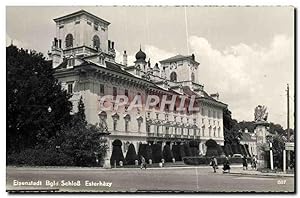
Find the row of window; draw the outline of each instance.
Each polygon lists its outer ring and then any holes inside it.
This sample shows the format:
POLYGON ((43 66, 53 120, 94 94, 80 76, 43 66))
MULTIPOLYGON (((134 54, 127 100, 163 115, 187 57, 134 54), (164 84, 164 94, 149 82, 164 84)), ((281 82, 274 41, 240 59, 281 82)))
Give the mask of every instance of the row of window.
MULTIPOLYGON (((67 34, 65 41, 65 45, 67 49, 68 48, 73 47, 73 44, 74 38, 72 34, 67 34)), ((100 38, 96 35, 94 35, 92 39, 93 43, 93 48, 98 49, 96 50, 100 49, 100 38)))
MULTIPOLYGON (((172 71, 174 72, 171 72, 170 77, 170 81, 173 82, 177 82, 177 76, 176 72, 172 71)), ((193 72, 191 75, 191 81, 194 82, 195 82, 195 75, 193 72)))
MULTIPOLYGON (((165 127, 165 134, 169 134, 184 135, 184 132, 185 128, 172 127, 173 129, 173 133, 171 132, 170 134, 170 127, 166 126, 165 127), (177 133, 179 132, 180 134, 177 133)), ((211 126, 210 128, 208 128, 209 133, 209 137, 221 137, 221 130, 219 127, 218 129, 214 128, 212 130, 211 126), (212 133, 213 131, 213 135, 212 133)), ((146 132, 149 133, 153 133, 155 131, 156 134, 159 134, 160 132, 161 127, 164 127, 159 125, 154 126, 154 131, 151 131, 151 128, 149 124, 147 124, 146 127, 146 132)), ((187 127, 187 134, 191 135, 195 135, 196 137, 198 129, 194 128, 195 129, 188 129, 187 127), (194 134, 191 134, 192 133, 194 134)), ((205 135, 205 127, 204 127, 201 128, 202 136, 203 138, 205 135)))
POLYGON ((205 108, 202 107, 201 109, 201 113, 203 116, 208 115, 206 116, 220 119, 221 117, 222 116, 220 111, 210 110, 212 109, 207 109, 207 110, 206 112, 205 108))

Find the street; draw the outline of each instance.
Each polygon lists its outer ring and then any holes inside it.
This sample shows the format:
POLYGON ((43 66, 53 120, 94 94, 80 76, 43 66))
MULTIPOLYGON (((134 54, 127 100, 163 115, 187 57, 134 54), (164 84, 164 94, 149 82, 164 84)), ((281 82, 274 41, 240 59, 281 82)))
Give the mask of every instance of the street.
MULTIPOLYGON (((144 170, 128 168, 120 169, 82 168, 21 168, 7 167, 7 190, 42 189, 54 189, 60 192, 80 192, 84 191, 95 192, 111 191, 115 192, 155 191, 188 191, 211 192, 289 192, 294 192, 294 177, 271 177, 257 176, 235 175, 225 174, 219 169, 217 173, 213 173, 211 167, 203 167, 155 168, 144 170)), ((236 170, 241 168, 232 168, 236 170)))

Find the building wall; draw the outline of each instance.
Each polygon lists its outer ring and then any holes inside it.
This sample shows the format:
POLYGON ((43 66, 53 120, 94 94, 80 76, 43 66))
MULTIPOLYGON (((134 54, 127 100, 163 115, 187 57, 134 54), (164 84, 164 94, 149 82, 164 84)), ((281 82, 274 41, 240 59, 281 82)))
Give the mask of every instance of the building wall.
POLYGON ((108 26, 98 21, 96 23, 98 23, 98 30, 95 30, 94 26, 95 25, 95 21, 95 20, 85 15, 80 15, 82 16, 75 17, 71 19, 67 19, 59 22, 56 25, 57 38, 62 40, 62 47, 65 51, 66 47, 65 46, 65 41, 66 37, 68 34, 72 34, 74 39, 73 42, 73 47, 77 47, 85 45, 86 46, 93 48, 93 36, 96 35, 100 38, 100 47, 102 51, 107 52, 108 52, 108 26), (90 25, 88 23, 89 21, 90 25), (80 23, 75 23, 78 22, 80 23))

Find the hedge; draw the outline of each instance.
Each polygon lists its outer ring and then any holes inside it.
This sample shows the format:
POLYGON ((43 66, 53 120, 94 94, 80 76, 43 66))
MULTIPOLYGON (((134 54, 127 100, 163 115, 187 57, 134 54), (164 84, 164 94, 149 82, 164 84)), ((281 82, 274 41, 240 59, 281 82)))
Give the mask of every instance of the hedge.
POLYGON ((138 154, 138 159, 140 163, 141 161, 141 156, 143 156, 148 163, 149 159, 152 159, 153 158, 152 153, 151 146, 150 148, 149 144, 140 144, 138 154))
MULTIPOLYGON (((116 165, 118 165, 120 161, 124 162, 125 161, 122 150, 121 145, 119 143, 119 142, 116 144, 113 143, 113 149, 110 161, 111 165, 114 165, 116 161, 116 165)), ((114 142, 116 142, 115 140, 114 142)))
POLYGON ((128 150, 126 154, 125 161, 127 165, 133 165, 135 164, 135 160, 137 160, 138 159, 134 145, 131 143, 128 148, 128 150))
POLYGON ((163 158, 165 161, 166 162, 172 162, 172 160, 173 156, 171 152, 170 147, 169 145, 165 145, 163 151, 163 158))
MULTIPOLYGON (((210 157, 184 157, 183 160, 185 164, 190 165, 208 165, 210 163, 211 159, 210 157)), ((230 163, 238 163, 242 164, 242 158, 239 158, 235 157, 233 158, 228 158, 230 163)), ((226 158, 224 157, 216 157, 218 164, 220 165, 224 163, 226 158)), ((247 161, 250 162, 250 160, 247 161)))
MULTIPOLYGON (((6 160, 7 165, 16 165, 21 166, 19 165, 36 166, 74 166, 76 165, 73 158, 68 155, 65 154, 56 150, 31 149, 28 149, 24 150, 19 153, 7 154, 7 162, 6 160)), ((96 164, 96 160, 97 159, 93 158, 91 164, 88 165, 92 166, 96 164)))
POLYGON ((186 155, 184 147, 184 145, 179 145, 180 147, 178 148, 180 148, 179 152, 181 160, 184 159, 182 158, 186 156, 186 155))
POLYGON ((172 151, 173 157, 174 157, 176 161, 181 161, 182 159, 180 155, 180 145, 173 145, 172 147, 172 151))
POLYGON ((192 153, 190 147, 188 143, 186 143, 185 142, 184 147, 185 156, 192 156, 192 153))
POLYGON ((152 150, 152 158, 154 159, 152 159, 154 163, 158 163, 161 162, 162 158, 162 145, 158 143, 156 144, 152 144, 151 148, 152 150))

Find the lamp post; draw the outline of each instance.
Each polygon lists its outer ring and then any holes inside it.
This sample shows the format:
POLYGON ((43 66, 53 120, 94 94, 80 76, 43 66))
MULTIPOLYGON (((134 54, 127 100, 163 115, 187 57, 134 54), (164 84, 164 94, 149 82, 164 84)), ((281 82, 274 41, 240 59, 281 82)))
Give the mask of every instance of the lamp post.
POLYGON ((269 144, 270 152, 270 162, 271 170, 275 169, 274 168, 273 157, 272 144, 273 140, 273 136, 271 135, 267 135, 266 137, 269 144))

